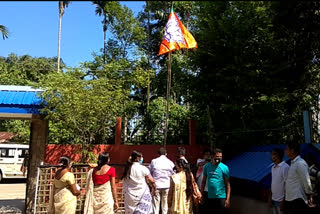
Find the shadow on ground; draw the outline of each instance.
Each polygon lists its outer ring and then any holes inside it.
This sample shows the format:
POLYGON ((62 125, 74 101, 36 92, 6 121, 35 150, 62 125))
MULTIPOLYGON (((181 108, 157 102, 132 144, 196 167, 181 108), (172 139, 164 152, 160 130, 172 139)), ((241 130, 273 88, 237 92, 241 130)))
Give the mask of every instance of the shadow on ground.
MULTIPOLYGON (((20 214, 24 213, 25 203, 25 199, 0 199, 0 214, 4 213, 5 214, 20 214)), ((3 179, 0 183, 1 185, 10 184, 19 184, 26 183, 26 179, 3 179)))
POLYGON ((25 200, 23 199, 12 199, 10 200, 0 200, 0 213, 20 214, 24 212, 25 200))

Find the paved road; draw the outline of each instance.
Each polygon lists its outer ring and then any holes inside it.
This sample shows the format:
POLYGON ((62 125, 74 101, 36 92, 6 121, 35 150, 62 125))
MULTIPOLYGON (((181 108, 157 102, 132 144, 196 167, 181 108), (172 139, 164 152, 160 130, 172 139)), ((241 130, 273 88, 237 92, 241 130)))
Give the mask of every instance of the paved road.
POLYGON ((9 214, 18 213, 22 213, 24 210, 25 197, 26 185, 25 180, 17 179, 13 180, 9 180, 7 181, 5 180, 0 183, 0 213, 11 213, 9 214))

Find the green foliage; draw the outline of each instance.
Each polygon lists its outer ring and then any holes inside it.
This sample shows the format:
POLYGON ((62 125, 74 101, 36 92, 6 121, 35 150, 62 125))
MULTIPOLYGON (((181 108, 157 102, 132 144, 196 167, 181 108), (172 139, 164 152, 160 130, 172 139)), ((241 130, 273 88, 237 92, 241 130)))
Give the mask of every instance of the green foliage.
POLYGON ((74 128, 75 141, 86 142, 90 143, 94 141, 96 135, 115 125, 115 121, 118 111, 122 106, 126 99, 127 91, 119 84, 115 80, 111 79, 85 80, 85 81, 75 78, 71 72, 66 74, 52 74, 48 76, 48 78, 41 83, 47 90, 42 95, 43 100, 47 103, 44 113, 46 113, 49 120, 58 121, 64 120, 64 126, 74 128))
POLYGON ((34 58, 28 55, 18 56, 14 54, 11 54, 7 57, 0 57, 0 84, 7 85, 28 85, 32 86, 36 83, 43 77, 51 73, 56 72, 56 58, 43 58, 45 57, 34 58))
POLYGON ((112 41, 117 41, 119 47, 120 47, 122 54, 122 58, 127 58, 128 56, 128 50, 135 47, 133 46, 143 43, 141 42, 145 40, 146 36, 143 28, 139 26, 139 23, 134 17, 132 10, 127 7, 128 6, 123 6, 118 12, 115 17, 115 21, 112 23, 112 27, 111 31, 113 34, 115 40, 112 41))
POLYGON ((199 2, 198 26, 199 30, 195 36, 198 42, 199 48, 196 53, 194 61, 199 67, 199 74, 193 83, 192 100, 197 112, 201 118, 212 117, 211 133, 214 133, 215 145, 228 148, 233 147, 233 152, 251 145, 263 143, 283 143, 288 136, 293 135, 300 143, 304 140, 302 114, 303 110, 310 110, 318 105, 319 88, 317 83, 319 79, 319 69, 311 64, 312 53, 317 51, 319 47, 315 42, 319 31, 312 29, 317 29, 319 17, 315 13, 319 8, 319 4, 297 2, 293 3, 265 2, 199 2), (205 112, 206 107, 210 107, 210 115, 205 112), (206 14, 205 18, 200 14, 206 14))
MULTIPOLYGON (((37 82, 39 82, 41 78, 45 77, 47 75, 56 71, 55 64, 56 66, 56 58, 46 58, 42 57, 36 58, 26 55, 18 56, 14 54, 11 54, 7 57, 0 57, 0 85, 23 85, 36 86, 37 82)), ((11 140, 20 143, 29 143, 30 137, 30 121, 10 120, 1 121, 1 130, 11 132, 18 135, 11 140)))
MULTIPOLYGON (((319 114, 319 65, 311 63, 311 59, 319 54, 320 4, 316 2, 254 2, 220 1, 216 2, 202 1, 178 1, 173 3, 176 14, 198 42, 198 49, 174 51, 172 55, 172 89, 170 95, 170 106, 168 143, 179 143, 185 139, 186 123, 189 118, 198 120, 198 143, 231 149, 229 156, 251 145, 273 143, 282 143, 292 134, 298 142, 304 141, 302 112, 307 109, 319 114)), ((48 105, 45 110, 50 120, 50 142, 59 143, 91 144, 109 142, 112 136, 116 116, 122 116, 126 122, 123 127, 128 128, 127 143, 162 143, 165 112, 165 100, 168 57, 157 55, 169 14, 172 2, 154 1, 147 1, 144 9, 136 19, 130 9, 116 1, 93 1, 97 6, 96 14, 103 16, 103 31, 111 31, 111 36, 105 43, 105 49, 101 55, 95 54, 92 62, 83 62, 79 68, 69 69, 65 74, 56 74, 56 59, 34 58, 27 56, 19 57, 13 54, 0 58, 0 84, 33 85, 41 81, 40 86, 47 89, 43 96, 48 105), (147 87, 150 83, 150 104, 147 106, 147 87), (140 141, 135 141, 134 136, 142 136, 140 141), (139 122, 133 123, 136 118, 139 122)), ((315 122, 313 139, 319 139, 315 122)), ((85 154, 90 158, 90 153, 85 154)))
MULTIPOLYGON (((130 134, 131 138, 129 142, 144 144, 163 144, 164 131, 165 125, 165 113, 166 99, 162 97, 158 97, 150 102, 150 105, 146 108, 146 113, 140 122, 141 123, 136 126, 139 130, 135 130, 130 134), (142 131, 139 142, 132 136, 139 131, 142 131)), ((168 128, 168 144, 188 144, 188 120, 190 117, 190 112, 185 106, 176 104, 172 99, 170 102, 168 128)))
POLYGON ((16 136, 11 139, 11 141, 16 143, 23 144, 29 144, 30 134, 30 121, 26 120, 1 120, 0 123, 0 129, 1 131, 10 132, 16 134, 16 136))

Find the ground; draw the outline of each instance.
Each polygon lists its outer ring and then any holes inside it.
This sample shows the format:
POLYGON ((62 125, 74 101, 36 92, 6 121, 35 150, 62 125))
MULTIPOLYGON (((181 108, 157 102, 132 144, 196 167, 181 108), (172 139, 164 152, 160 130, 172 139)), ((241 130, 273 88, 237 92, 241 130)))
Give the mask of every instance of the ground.
POLYGON ((14 214, 12 213, 18 214, 23 213, 25 204, 26 179, 14 179, 12 180, 3 180, 0 184, 0 213, 7 213, 14 214))
MULTIPOLYGON (((15 180, 5 180, 0 183, 0 214, 22 214, 24 210, 25 202, 26 180, 17 179, 15 180)), ((268 204, 265 202, 259 201, 236 195, 231 195, 231 206, 229 210, 228 209, 228 214, 268 214, 269 212, 268 204)))

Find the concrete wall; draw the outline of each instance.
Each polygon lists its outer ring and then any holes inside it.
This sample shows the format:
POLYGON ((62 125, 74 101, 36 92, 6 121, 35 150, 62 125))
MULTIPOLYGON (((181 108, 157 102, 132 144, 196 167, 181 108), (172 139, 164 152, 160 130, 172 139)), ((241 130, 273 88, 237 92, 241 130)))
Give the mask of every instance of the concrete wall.
MULTIPOLYGON (((115 144, 111 145, 95 145, 92 150, 93 154, 98 154, 105 151, 110 153, 110 164, 125 164, 132 151, 136 150, 141 152, 143 154, 144 162, 150 163, 153 158, 157 157, 157 150, 164 145, 127 145, 121 144, 121 118, 117 118, 116 133, 115 140, 115 144)), ((195 163, 197 159, 202 156, 202 151, 208 146, 197 145, 195 139, 195 121, 191 120, 189 122, 189 145, 167 145, 166 148, 168 155, 168 159, 175 160, 178 147, 181 146, 186 149, 186 157, 191 163, 195 163)), ((50 144, 46 146, 45 157, 45 163, 52 164, 57 164, 61 156, 66 155, 70 157, 73 161, 80 162, 81 158, 81 145, 62 145, 50 144)))

